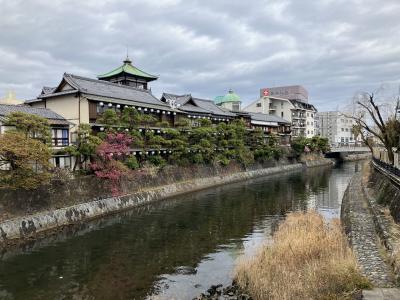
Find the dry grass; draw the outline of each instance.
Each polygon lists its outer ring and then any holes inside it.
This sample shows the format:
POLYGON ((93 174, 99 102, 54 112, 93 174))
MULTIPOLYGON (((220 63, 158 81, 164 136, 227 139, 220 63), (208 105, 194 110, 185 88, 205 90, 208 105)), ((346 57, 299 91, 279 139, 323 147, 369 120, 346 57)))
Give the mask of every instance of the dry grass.
POLYGON ((370 287, 369 282, 360 275, 356 261, 337 220, 329 224, 324 223, 322 216, 314 212, 306 213, 293 213, 288 216, 274 236, 274 244, 263 246, 253 258, 244 258, 240 260, 236 269, 236 279, 239 286, 248 291, 254 299, 350 299, 355 292, 362 288, 370 287))

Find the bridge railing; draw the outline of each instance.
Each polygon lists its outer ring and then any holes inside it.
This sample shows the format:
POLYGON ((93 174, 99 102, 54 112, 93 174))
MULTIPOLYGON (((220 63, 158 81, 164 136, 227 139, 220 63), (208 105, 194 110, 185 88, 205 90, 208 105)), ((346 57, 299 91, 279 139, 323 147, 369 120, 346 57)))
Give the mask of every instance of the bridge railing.
POLYGON ((341 146, 337 147, 331 147, 331 148, 330 152, 368 152, 371 150, 367 147, 363 146, 341 146))

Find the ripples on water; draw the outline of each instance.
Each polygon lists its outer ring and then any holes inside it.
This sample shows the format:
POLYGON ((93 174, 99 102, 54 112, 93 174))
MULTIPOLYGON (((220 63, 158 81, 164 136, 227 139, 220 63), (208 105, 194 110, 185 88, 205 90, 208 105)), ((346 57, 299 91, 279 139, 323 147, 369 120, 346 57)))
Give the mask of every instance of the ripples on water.
POLYGON ((350 178, 359 167, 357 163, 347 163, 338 168, 317 168, 241 182, 181 196, 95 221, 39 242, 26 249, 10 253, 3 253, 0 262, 0 299, 191 299, 208 289, 211 284, 230 284, 235 261, 241 254, 250 255, 262 243, 269 239, 284 214, 290 211, 315 209, 328 218, 339 217, 341 199, 350 178))

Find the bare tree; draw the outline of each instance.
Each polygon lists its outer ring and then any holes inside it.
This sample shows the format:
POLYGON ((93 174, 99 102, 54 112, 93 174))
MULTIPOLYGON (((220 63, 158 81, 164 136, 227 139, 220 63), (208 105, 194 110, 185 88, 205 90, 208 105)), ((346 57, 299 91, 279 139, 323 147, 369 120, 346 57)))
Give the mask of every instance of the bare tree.
POLYGON ((355 100, 356 108, 350 117, 354 120, 356 124, 353 128, 353 134, 360 136, 364 143, 372 150, 372 146, 373 146, 371 137, 374 137, 379 140, 387 151, 389 160, 393 165, 394 159, 393 147, 398 147, 398 136, 400 133, 398 130, 400 123, 396 118, 397 114, 397 109, 399 106, 399 98, 396 102, 396 109, 394 109, 393 103, 378 103, 374 94, 364 93, 357 95, 355 100))
POLYGON ((354 140, 357 141, 359 137, 363 143, 370 149, 371 153, 373 152, 373 148, 374 144, 373 140, 367 130, 364 129, 361 125, 356 122, 356 123, 352 128, 352 133, 354 136, 354 140))

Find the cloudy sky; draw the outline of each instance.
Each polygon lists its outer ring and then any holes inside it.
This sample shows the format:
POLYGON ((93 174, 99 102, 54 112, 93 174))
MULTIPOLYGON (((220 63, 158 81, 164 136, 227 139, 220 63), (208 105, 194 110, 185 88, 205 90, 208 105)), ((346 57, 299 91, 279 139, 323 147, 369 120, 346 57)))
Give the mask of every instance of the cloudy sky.
POLYGON ((160 79, 152 84, 152 91, 158 97, 162 92, 191 93, 195 96, 209 98, 225 93, 230 88, 234 89, 246 103, 256 99, 261 87, 300 84, 308 89, 311 101, 320 110, 336 109, 338 105, 344 105, 359 90, 372 91, 382 84, 397 86, 400 82, 400 0, 254 0, 250 1, 222 0, 181 0, 84 0, 11 0, 0 0, 0 97, 8 90, 15 90, 18 98, 27 99, 36 97, 43 85, 56 86, 65 72, 92 77, 120 66, 128 48, 133 64, 150 73, 159 75, 160 79))

